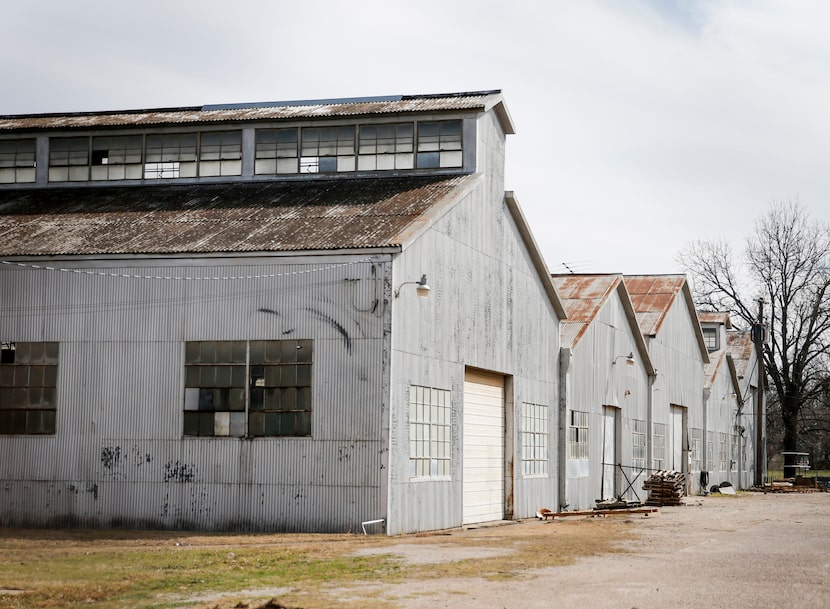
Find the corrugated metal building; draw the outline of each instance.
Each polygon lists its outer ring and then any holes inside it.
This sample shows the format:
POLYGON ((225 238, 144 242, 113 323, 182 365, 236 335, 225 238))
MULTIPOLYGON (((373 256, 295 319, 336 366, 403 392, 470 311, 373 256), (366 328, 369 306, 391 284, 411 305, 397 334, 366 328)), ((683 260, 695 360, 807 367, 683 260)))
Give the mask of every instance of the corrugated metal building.
POLYGON ((706 468, 711 486, 727 482, 738 488, 747 488, 752 486, 754 478, 755 446, 754 395, 752 386, 758 383, 751 373, 747 378, 747 367, 754 364, 755 353, 749 332, 734 331, 728 312, 698 311, 698 315, 711 362, 705 368, 704 398, 705 404, 707 443, 705 453, 706 468))
POLYGON ((499 91, 458 94, 253 104, 140 111, 0 117, 0 518, 1 525, 185 528, 214 530, 353 531, 372 520, 389 534, 454 527, 467 523, 531 516, 539 506, 557 503, 557 368, 563 308, 513 194, 504 192, 504 142, 514 128, 499 91))
POLYGON ((570 274, 552 276, 568 316, 562 325, 560 387, 560 429, 568 435, 560 444, 560 509, 585 510, 594 508, 597 501, 621 498, 630 501, 645 501, 642 484, 647 477, 649 429, 651 418, 651 388, 654 372, 644 339, 639 330, 635 311, 621 274, 589 275, 570 274))
POLYGON ((740 473, 737 479, 738 488, 750 488, 756 480, 758 431, 757 415, 758 409, 758 364, 757 351, 752 339, 750 331, 731 330, 726 333, 727 347, 731 356, 738 382, 736 424, 735 432, 740 436, 741 462, 740 473))
POLYGON ((656 374, 652 389, 652 433, 651 454, 652 468, 676 470, 689 474, 689 493, 700 493, 700 474, 702 470, 705 433, 703 390, 704 366, 710 362, 689 286, 683 275, 643 275, 623 277, 633 303, 641 331, 645 339, 656 374))

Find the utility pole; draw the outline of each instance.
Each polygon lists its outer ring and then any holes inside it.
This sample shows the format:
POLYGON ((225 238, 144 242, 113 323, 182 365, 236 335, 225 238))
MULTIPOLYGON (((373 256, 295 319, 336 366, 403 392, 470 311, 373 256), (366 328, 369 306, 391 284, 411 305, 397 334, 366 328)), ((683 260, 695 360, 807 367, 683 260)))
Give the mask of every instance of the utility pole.
POLYGON ((762 297, 758 302, 759 308, 757 323, 753 325, 752 339, 755 344, 758 364, 758 370, 756 400, 756 434, 755 457, 755 485, 761 487, 765 482, 766 471, 765 420, 765 378, 764 355, 764 345, 766 341, 766 328, 764 324, 763 309, 764 301, 762 297))

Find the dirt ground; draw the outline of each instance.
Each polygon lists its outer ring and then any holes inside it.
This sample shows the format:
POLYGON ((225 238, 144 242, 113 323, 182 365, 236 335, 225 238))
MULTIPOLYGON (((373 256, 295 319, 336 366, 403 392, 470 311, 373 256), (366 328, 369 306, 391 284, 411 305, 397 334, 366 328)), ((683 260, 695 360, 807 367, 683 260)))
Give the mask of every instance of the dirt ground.
MULTIPOLYGON (((684 506, 660 508, 654 515, 620 514, 603 518, 572 517, 544 521, 536 520, 401 537, 349 535, 212 535, 169 532, 91 531, 32 531, 0 530, 7 557, 38 548, 52 548, 80 560, 100 552, 145 550, 145 557, 214 556, 210 573, 236 573, 245 554, 253 564, 260 558, 275 555, 300 557, 299 562, 345 557, 347 564, 375 554, 378 564, 393 564, 396 568, 365 577, 278 579, 275 574, 256 579, 253 589, 240 590, 236 579, 223 590, 222 584, 201 586, 198 593, 189 586, 163 588, 151 602, 103 601, 97 607, 177 606, 204 609, 273 609, 280 606, 326 609, 337 607, 384 609, 525 609, 559 607, 586 609, 734 609, 820 609, 830 608, 830 493, 794 494, 749 494, 731 496, 690 497, 684 506)), ((13 576, 0 572, 0 607, 28 607, 24 595, 27 585, 14 585, 13 576)), ((187 577, 205 577, 201 570, 187 577)))
MULTIPOLYGON (((746 494, 730 497, 687 498, 686 506, 661 508, 658 514, 627 519, 636 535, 624 544, 624 552, 584 558, 569 566, 527 570, 521 578, 496 581, 473 578, 420 581, 393 585, 385 584, 377 592, 393 606, 409 609, 450 607, 454 609, 490 608, 521 609, 560 607, 631 609, 701 608, 712 609, 745 607, 756 609, 824 609, 830 606, 830 493, 806 494, 746 494)), ((436 561, 436 574, 440 577, 440 562, 452 557, 452 553, 435 545, 431 555, 428 546, 401 545, 384 548, 412 561, 436 561)), ((555 522, 527 521, 510 527, 539 527, 562 526, 555 522)), ((466 558, 471 548, 465 547, 466 558)))

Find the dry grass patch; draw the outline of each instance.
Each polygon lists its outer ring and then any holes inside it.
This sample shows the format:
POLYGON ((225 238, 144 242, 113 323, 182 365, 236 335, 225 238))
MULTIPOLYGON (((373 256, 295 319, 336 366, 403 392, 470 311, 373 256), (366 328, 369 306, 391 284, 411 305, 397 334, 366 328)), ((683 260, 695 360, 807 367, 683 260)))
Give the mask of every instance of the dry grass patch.
POLYGON ((537 568, 568 564, 581 556, 618 551, 619 542, 630 535, 624 520, 605 518, 542 523, 538 521, 437 535, 396 537, 345 535, 213 535, 170 532, 133 532, 0 530, 0 609, 107 608, 114 607, 131 609, 193 607, 236 609, 284 606, 310 608, 314 607, 365 608, 387 606, 377 587, 415 579, 456 578, 513 578, 537 568), (415 545, 427 559, 413 565, 397 548, 415 545), (448 547, 462 549, 464 558, 454 561, 448 547))

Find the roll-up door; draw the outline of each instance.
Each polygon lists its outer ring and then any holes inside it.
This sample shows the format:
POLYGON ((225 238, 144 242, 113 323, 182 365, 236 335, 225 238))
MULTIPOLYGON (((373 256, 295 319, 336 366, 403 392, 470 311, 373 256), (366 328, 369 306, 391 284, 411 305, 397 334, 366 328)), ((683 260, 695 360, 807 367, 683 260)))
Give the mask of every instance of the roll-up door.
POLYGON ((463 413, 463 503, 462 523, 467 524, 504 519, 504 479, 505 429, 504 376, 468 370, 465 374, 463 413))

